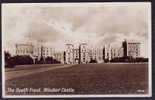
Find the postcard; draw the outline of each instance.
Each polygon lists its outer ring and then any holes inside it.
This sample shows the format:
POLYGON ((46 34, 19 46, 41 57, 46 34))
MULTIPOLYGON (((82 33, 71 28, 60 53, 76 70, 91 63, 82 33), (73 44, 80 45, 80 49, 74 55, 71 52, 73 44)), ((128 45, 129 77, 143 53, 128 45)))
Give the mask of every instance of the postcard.
POLYGON ((152 97, 152 54, 151 18, 151 2, 105 2, 92 2, 90 3, 86 2, 84 3, 3 3, 2 6, 2 77, 2 94, 3 98, 70 98, 83 97, 81 98, 90 97, 152 97))

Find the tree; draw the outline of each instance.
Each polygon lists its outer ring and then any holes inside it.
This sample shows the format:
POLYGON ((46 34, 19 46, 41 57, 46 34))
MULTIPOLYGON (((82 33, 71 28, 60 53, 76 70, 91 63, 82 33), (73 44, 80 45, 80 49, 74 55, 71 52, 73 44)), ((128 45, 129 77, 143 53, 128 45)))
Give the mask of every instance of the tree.
POLYGON ((13 68, 14 67, 14 63, 13 65, 11 61, 11 57, 10 53, 5 51, 4 53, 5 61, 5 67, 13 68))
POLYGON ((53 62, 53 57, 47 57, 46 59, 45 57, 45 62, 48 64, 52 64, 53 62))
POLYGON ((96 59, 92 59, 92 57, 89 63, 97 63, 97 60, 96 59))
POLYGON ((38 64, 44 64, 45 62, 44 58, 42 56, 38 62, 38 64))
POLYGON ((9 64, 13 66, 18 65, 32 64, 33 64, 33 59, 29 56, 26 55, 22 56, 17 56, 19 55, 12 57, 9 59, 9 64))
POLYGON ((8 61, 9 60, 11 56, 10 53, 5 51, 4 53, 5 57, 5 61, 8 61))

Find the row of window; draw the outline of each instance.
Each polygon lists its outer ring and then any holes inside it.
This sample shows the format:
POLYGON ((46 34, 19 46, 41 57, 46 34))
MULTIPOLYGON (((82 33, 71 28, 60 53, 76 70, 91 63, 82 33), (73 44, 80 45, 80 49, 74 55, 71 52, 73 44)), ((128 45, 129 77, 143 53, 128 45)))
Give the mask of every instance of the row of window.
POLYGON ((32 53, 34 52, 27 49, 24 50, 18 50, 16 51, 17 55, 19 53, 25 54, 28 53, 32 53))

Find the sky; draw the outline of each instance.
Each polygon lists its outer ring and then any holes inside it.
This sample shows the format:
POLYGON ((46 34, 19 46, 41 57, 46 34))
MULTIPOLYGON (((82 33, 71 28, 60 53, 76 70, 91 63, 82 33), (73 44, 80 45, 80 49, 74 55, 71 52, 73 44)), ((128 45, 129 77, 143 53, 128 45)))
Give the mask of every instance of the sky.
POLYGON ((149 35, 149 31, 150 7, 150 3, 95 3, 71 4, 64 3, 58 4, 54 4, 2 4, 2 24, 3 46, 6 47, 12 45, 16 43, 22 43, 28 41, 28 37, 31 37, 32 40, 40 41, 41 39, 47 45, 59 49, 64 49, 65 43, 71 43, 78 44, 84 42, 88 43, 88 45, 93 46, 104 46, 104 44, 110 44, 114 47, 121 47, 121 42, 125 39, 130 40, 134 40, 138 41, 142 43, 141 47, 142 51, 141 55, 147 57, 149 52, 148 48, 148 40, 150 39, 149 35))

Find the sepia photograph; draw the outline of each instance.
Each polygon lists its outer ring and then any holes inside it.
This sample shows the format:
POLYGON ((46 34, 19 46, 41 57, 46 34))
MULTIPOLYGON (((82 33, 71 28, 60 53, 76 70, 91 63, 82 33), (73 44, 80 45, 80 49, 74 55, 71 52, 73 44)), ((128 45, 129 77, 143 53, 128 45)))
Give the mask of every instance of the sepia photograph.
POLYGON ((96 97, 152 97, 152 54, 151 17, 151 2, 112 2, 88 3, 84 3, 2 3, 2 23, 1 21, 2 29, 2 98, 55 98, 96 97))

